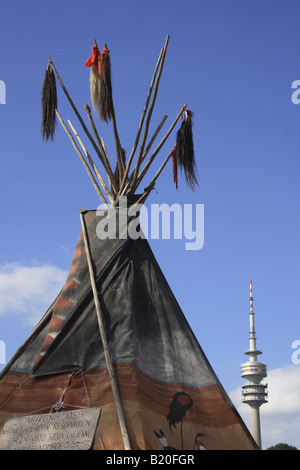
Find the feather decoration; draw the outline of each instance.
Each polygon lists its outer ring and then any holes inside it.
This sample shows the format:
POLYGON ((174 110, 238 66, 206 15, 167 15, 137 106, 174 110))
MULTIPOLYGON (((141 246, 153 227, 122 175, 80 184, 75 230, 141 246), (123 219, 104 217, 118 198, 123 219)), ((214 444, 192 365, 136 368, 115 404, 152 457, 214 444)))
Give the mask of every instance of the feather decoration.
POLYGON ((194 191, 198 183, 196 175, 197 171, 196 166, 194 153, 193 136, 192 128, 193 122, 192 123, 193 113, 188 110, 184 110, 184 119, 180 128, 177 133, 176 144, 176 157, 177 163, 184 172, 186 182, 188 186, 194 191))
POLYGON ((90 67, 90 88, 91 100, 94 113, 95 111, 99 115, 100 91, 100 84, 101 62, 101 54, 99 50, 97 45, 92 46, 92 54, 85 63, 86 67, 90 67))
POLYGON ((85 63, 86 67, 90 67, 90 86, 91 100, 94 112, 95 112, 99 115, 101 120, 107 122, 112 119, 113 107, 112 95, 111 76, 111 67, 109 53, 110 52, 105 44, 102 53, 100 53, 96 42, 92 49, 92 54, 85 63))
POLYGON ((101 68, 100 79, 99 102, 99 114, 102 121, 108 122, 108 119, 111 120, 113 112, 112 88, 111 81, 111 66, 109 53, 106 44, 101 54, 101 68))
POLYGON ((57 100, 56 79, 52 68, 49 63, 46 70, 42 90, 41 104, 42 110, 42 135, 44 141, 53 140, 56 124, 56 116, 57 100))

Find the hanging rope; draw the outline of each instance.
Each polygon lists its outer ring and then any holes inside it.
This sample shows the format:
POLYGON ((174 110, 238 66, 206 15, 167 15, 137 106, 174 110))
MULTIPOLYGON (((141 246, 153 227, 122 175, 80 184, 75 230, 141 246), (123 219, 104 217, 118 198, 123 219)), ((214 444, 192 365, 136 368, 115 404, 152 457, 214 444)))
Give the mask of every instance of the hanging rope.
POLYGON ((61 409, 65 408, 65 405, 63 401, 64 398, 66 393, 67 392, 71 382, 73 376, 75 372, 73 371, 69 376, 69 380, 67 385, 62 392, 61 396, 58 402, 51 407, 51 413, 60 411, 61 409))
POLYGON ((7 399, 0 407, 0 409, 16 394, 18 390, 20 390, 23 386, 31 377, 31 375, 28 376, 30 377, 28 377, 19 384, 16 388, 16 389, 7 399))
POLYGON ((81 368, 80 371, 81 375, 83 383, 83 384, 85 391, 88 404, 88 407, 91 407, 91 403, 89 398, 86 385, 83 372, 81 368))
MULTIPOLYGON (((49 405, 45 407, 28 412, 20 415, 20 416, 24 416, 36 413, 40 413, 40 412, 45 410, 50 409, 50 413, 56 412, 66 407, 83 408, 90 408, 91 406, 84 377, 82 370, 80 370, 81 375, 86 396, 88 405, 86 406, 74 405, 68 404, 63 401, 66 394, 70 386, 73 375, 78 371, 74 371, 68 376, 69 378, 67 385, 63 390, 59 399, 54 405, 49 405)), ((22 388, 32 377, 31 373, 29 376, 18 385, 13 393, 0 405, 0 409, 4 407, 18 391, 22 389, 22 388)))

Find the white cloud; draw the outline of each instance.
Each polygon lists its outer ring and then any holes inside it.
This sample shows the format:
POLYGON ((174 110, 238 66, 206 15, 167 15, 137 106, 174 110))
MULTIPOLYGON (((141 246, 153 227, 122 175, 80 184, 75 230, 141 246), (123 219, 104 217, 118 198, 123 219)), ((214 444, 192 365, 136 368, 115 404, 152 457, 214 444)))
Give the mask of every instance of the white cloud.
MULTIPOLYGON (((291 365, 269 371, 265 383, 268 383, 268 403, 261 406, 260 411, 261 422, 262 444, 264 449, 281 442, 293 445, 300 450, 300 365, 291 365)), ((247 405, 241 403, 241 389, 239 388, 229 394, 238 411, 251 432, 251 408, 247 405)))
POLYGON ((28 323, 33 326, 37 323, 56 297, 66 281, 67 276, 67 272, 55 266, 49 265, 37 265, 27 266, 20 263, 9 263, 4 265, 0 265, 0 316, 7 315, 20 317, 28 323))

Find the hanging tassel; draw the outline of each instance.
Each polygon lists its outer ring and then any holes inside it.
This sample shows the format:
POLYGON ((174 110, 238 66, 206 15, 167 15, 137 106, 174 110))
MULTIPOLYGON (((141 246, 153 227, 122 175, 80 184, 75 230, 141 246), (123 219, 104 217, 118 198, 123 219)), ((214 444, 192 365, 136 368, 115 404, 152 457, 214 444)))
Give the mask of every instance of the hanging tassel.
POLYGON ((53 140, 55 130, 56 122, 56 113, 55 111, 57 107, 57 97, 56 82, 54 73, 51 66, 48 64, 45 74, 42 90, 41 104, 42 110, 42 137, 44 141, 53 140))
POLYGON ((177 166, 176 149, 176 144, 175 144, 172 150, 172 160, 173 176, 173 180, 176 186, 177 191, 178 189, 178 175, 177 166))
POLYGON ((197 171, 195 162, 193 141, 192 124, 193 113, 191 111, 184 109, 184 119, 182 123, 180 128, 177 133, 176 144, 176 157, 177 163, 184 172, 185 178, 187 184, 190 189, 195 190, 195 186, 198 185, 196 174, 197 171))
POLYGON ((90 84, 91 100, 94 112, 95 112, 99 115, 101 120, 107 122, 111 119, 113 111, 111 76, 111 67, 109 53, 110 52, 105 44, 101 54, 96 43, 92 48, 93 52, 86 62, 86 67, 91 67, 90 76, 90 84))
POLYGON ((99 115, 100 91, 100 84, 101 62, 101 54, 96 44, 92 48, 92 54, 85 63, 86 67, 90 67, 90 88, 91 100, 94 113, 95 111, 99 115))
POLYGON ((111 120, 113 112, 112 90, 111 79, 111 66, 109 52, 110 52, 105 44, 101 56, 101 62, 100 85, 100 97, 99 110, 100 120, 108 122, 108 119, 111 120))

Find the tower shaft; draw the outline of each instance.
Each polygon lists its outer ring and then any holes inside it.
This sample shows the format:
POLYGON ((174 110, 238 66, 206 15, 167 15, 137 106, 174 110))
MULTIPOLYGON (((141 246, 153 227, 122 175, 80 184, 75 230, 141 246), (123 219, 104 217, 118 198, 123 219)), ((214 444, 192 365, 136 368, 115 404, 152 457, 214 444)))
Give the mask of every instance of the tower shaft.
POLYGON ((251 413, 251 415, 252 435, 261 450, 262 443, 261 440, 261 434, 260 415, 259 405, 257 406, 252 406, 251 413))

